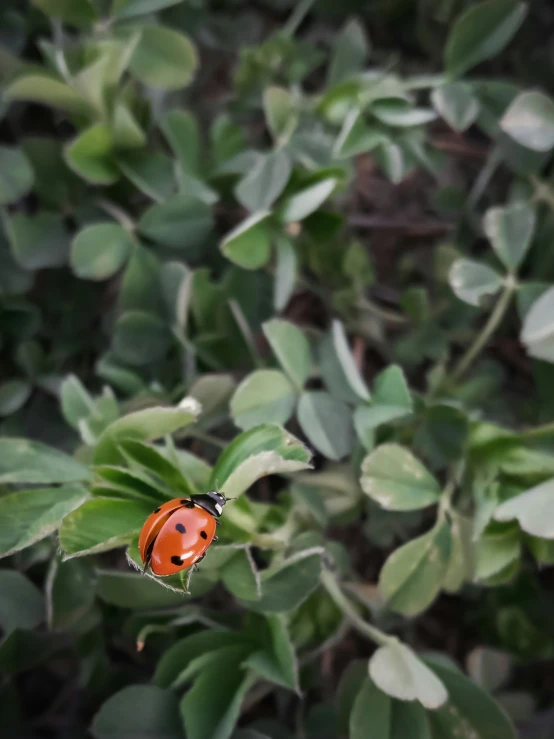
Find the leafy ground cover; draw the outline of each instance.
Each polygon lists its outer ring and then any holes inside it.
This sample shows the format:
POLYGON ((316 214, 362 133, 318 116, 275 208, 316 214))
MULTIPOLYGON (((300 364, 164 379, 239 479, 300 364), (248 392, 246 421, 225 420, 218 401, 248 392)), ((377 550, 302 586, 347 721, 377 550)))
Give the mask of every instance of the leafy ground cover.
POLYGON ((506 0, 361 3, 176 0, 7 0, 0 10, 0 721, 2 736, 188 739, 504 739, 553 737, 554 419, 554 183, 553 10, 546 4, 506 0), (138 534, 145 519, 161 502, 217 486, 230 497, 214 545, 184 595, 186 572, 166 578, 139 574, 138 534))

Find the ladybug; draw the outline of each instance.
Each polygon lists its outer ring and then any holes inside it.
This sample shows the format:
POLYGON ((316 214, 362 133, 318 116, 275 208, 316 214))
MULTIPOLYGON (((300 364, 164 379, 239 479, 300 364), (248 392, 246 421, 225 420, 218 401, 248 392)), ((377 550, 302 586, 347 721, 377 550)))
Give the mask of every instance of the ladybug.
POLYGON ((139 537, 139 552, 144 565, 144 572, 149 566, 155 575, 168 576, 195 565, 203 559, 210 544, 218 539, 215 534, 223 508, 227 501, 226 496, 216 490, 204 494, 170 500, 158 507, 145 521, 139 537))

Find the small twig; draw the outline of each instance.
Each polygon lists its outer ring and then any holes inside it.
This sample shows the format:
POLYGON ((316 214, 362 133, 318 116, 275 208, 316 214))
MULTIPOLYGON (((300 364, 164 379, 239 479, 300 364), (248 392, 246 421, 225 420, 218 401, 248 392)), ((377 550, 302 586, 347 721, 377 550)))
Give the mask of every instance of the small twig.
POLYGON ((226 448, 227 444, 226 442, 222 440, 211 434, 205 433, 198 429, 193 428, 189 428, 187 431, 187 437, 191 437, 198 440, 215 447, 223 449, 226 448))
POLYGON ((459 136, 454 137, 450 136, 434 137, 431 142, 435 148, 453 154, 459 154, 464 157, 473 158, 479 160, 486 159, 488 152, 486 147, 477 145, 469 142, 465 139, 459 136))
POLYGON ((408 236, 421 237, 439 236, 450 232, 454 229, 454 225, 438 221, 431 220, 418 222, 386 218, 361 214, 354 214, 348 218, 349 225, 358 228, 370 230, 393 230, 406 231, 408 236))
POLYGON ((459 381, 469 368, 473 362, 486 346, 489 340, 501 322, 509 306, 517 284, 513 278, 507 280, 504 288, 494 308, 482 330, 461 358, 451 374, 451 379, 455 382, 459 381))

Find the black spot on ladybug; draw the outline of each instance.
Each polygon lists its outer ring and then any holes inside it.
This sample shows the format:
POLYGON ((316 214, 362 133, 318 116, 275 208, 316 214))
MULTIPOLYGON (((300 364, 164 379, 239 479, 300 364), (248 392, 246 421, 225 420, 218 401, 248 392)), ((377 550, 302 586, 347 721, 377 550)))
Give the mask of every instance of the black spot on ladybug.
POLYGON ((184 534, 186 533, 186 529, 184 525, 182 523, 178 523, 175 527, 176 530, 181 533, 184 534))
POLYGON ((181 505, 185 505, 192 502, 187 499, 181 499, 181 502, 180 500, 181 505))
POLYGON ((179 566, 182 564, 182 560, 180 556, 172 556, 171 559, 172 564, 179 566))
POLYGON ((160 507, 156 508, 153 512, 155 514, 159 512, 160 512, 161 508, 160 507))
POLYGON ((201 530, 200 535, 202 539, 207 539, 208 537, 206 531, 202 531, 201 530))

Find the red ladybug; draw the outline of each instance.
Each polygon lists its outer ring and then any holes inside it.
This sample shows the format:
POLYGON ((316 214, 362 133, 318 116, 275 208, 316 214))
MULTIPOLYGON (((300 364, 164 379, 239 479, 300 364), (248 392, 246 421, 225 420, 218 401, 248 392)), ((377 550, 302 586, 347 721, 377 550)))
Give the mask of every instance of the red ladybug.
POLYGON ((144 565, 144 571, 150 565, 152 572, 157 575, 165 576, 174 574, 197 563, 203 559, 210 544, 217 539, 215 532, 227 498, 223 494, 216 491, 211 491, 206 494, 170 500, 159 507, 147 518, 142 528, 139 539, 139 552, 144 565))

